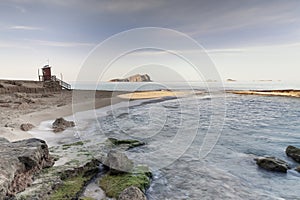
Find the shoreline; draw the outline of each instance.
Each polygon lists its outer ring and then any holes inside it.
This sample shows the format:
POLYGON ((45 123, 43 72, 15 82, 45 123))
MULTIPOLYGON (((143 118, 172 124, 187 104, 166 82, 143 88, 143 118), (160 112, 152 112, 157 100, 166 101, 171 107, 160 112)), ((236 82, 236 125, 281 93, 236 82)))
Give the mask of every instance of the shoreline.
MULTIPOLYGON (((168 97, 172 96, 176 98, 191 95, 191 92, 183 91, 145 91, 141 92, 119 91, 114 92, 112 91, 105 91, 79 90, 67 91, 63 90, 59 92, 45 93, 36 92, 38 93, 19 93, 1 94, 0 103, 1 110, 0 111, 0 137, 4 137, 10 141, 17 141, 34 137, 29 133, 20 129, 20 124, 29 123, 37 127, 42 121, 55 120, 56 118, 74 115, 72 98, 73 92, 79 92, 80 96, 80 103, 76 104, 76 112, 86 111, 93 109, 97 109, 124 101, 131 100, 154 99, 168 97), (95 93, 94 98, 89 94, 95 93)), ((287 89, 285 90, 227 90, 224 92, 239 95, 250 95, 273 96, 293 97, 300 98, 300 90, 287 89)), ((204 92, 199 92, 195 95, 204 94, 204 92)))

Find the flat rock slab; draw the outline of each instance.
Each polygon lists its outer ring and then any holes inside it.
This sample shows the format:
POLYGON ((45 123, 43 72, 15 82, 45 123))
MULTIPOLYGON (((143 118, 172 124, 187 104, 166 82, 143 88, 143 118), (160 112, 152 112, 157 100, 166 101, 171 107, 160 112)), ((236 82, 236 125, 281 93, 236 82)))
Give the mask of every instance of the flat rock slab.
POLYGON ((8 198, 13 196, 18 192, 22 191, 32 183, 32 179, 34 174, 38 173, 41 169, 52 166, 54 162, 49 153, 47 144, 42 140, 34 138, 15 142, 10 142, 4 138, 0 138, 0 156, 1 160, 0 165, 0 200, 8 198))

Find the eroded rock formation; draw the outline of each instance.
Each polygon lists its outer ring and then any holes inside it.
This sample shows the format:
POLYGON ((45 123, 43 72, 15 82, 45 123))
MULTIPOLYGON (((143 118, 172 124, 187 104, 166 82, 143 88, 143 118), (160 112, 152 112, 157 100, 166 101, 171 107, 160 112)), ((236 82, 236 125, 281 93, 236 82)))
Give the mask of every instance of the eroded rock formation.
POLYGON ((36 139, 35 138, 14 142, 10 142, 4 138, 0 138, 0 155, 1 159, 0 166, 0 200, 13 196, 17 193, 23 191, 26 187, 30 186, 33 180, 33 176, 38 173, 41 169, 45 168, 50 167, 54 164, 54 160, 49 154, 48 147, 44 140, 36 139))

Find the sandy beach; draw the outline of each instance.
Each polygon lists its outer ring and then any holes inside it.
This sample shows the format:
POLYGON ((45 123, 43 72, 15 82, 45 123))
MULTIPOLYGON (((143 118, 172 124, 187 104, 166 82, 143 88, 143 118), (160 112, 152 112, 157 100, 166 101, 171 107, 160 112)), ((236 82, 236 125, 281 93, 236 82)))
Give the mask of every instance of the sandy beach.
MULTIPOLYGON (((12 141, 20 140, 33 137, 30 134, 20 129, 21 124, 28 123, 37 126, 43 121, 55 119, 61 117, 69 116, 73 114, 72 105, 72 97, 73 91, 62 90, 62 91, 47 93, 42 92, 30 93, 23 93, 15 92, 17 93, 0 94, 0 136, 12 141)), ((112 101, 111 97, 115 95, 111 92, 103 91, 97 91, 95 97, 89 99, 87 94, 92 91, 76 91, 77 95, 79 92, 85 100, 85 101, 76 107, 78 112, 111 105, 112 101), (95 105, 92 108, 91 105, 95 105)), ((120 99, 115 96, 113 102, 117 103, 120 99)))
MULTIPOLYGON (((90 90, 74 90, 72 91, 55 89, 47 90, 40 84, 42 82, 24 81, 0 80, 1 87, 0 96, 0 137, 4 137, 10 141, 15 141, 30 138, 33 136, 25 131, 21 130, 20 125, 29 123, 36 127, 43 121, 52 120, 54 121, 56 118, 69 116, 73 114, 73 107, 76 103, 76 112, 84 111, 104 107, 122 101, 144 99, 150 99, 168 97, 181 97, 196 94, 188 91, 159 91, 133 92, 88 91, 90 90), (73 95, 77 96, 79 100, 75 101, 74 102, 73 95)), ((196 93, 201 95, 201 92, 196 93)))

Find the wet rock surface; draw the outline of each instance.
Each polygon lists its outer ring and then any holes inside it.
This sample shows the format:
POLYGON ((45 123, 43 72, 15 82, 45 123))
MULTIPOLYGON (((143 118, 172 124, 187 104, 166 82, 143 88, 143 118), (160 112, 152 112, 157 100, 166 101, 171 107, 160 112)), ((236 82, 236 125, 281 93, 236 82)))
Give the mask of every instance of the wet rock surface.
POLYGON ((145 145, 145 142, 137 140, 130 140, 132 139, 122 140, 114 138, 108 138, 109 141, 113 144, 117 146, 124 146, 126 150, 137 147, 145 145))
POLYGON ((134 186, 132 186, 130 187, 125 189, 119 196, 118 200, 147 200, 147 199, 143 192, 138 188, 134 186))
POLYGON ((111 150, 108 154, 106 159, 104 160, 103 164, 108 167, 110 168, 110 173, 113 174, 117 174, 125 172, 130 172, 133 168, 134 165, 132 161, 127 157, 125 153, 115 150, 111 150))
MULTIPOLYGON (((91 154, 91 152, 86 149, 83 141, 74 141, 74 142, 62 145, 54 146, 49 148, 51 153, 56 159, 55 165, 50 168, 44 169, 38 174, 34 178, 34 182, 26 190, 21 192, 16 195, 16 199, 24 200, 39 199, 47 200, 70 199, 79 199, 85 187, 89 181, 99 173, 99 169, 100 161, 91 154)), ((97 145, 98 149, 93 150, 99 152, 98 155, 101 155, 101 146, 97 145)))
POLYGON ((75 125, 76 124, 72 121, 68 121, 63 118, 58 118, 53 122, 52 127, 54 132, 61 132, 70 127, 74 127, 75 125))
POLYGON ((286 152, 287 156, 291 157, 291 158, 297 162, 299 162, 300 164, 300 148, 298 148, 293 146, 289 146, 286 148, 286 152))
MULTIPOLYGON (((125 151, 130 144, 119 145, 115 145, 108 141, 98 142, 95 143, 93 140, 70 140, 70 142, 62 144, 55 145, 49 148, 50 153, 55 159, 55 165, 49 168, 45 168, 31 176, 31 184, 24 189, 17 191, 14 195, 10 195, 13 199, 20 200, 42 199, 45 200, 70 199, 98 199, 98 195, 102 199, 112 196, 117 199, 122 192, 127 188, 131 186, 136 186, 143 194, 150 185, 151 175, 152 175, 148 167, 142 166, 134 166, 134 163, 126 157, 125 151), (128 167, 129 173, 108 168, 102 165, 108 158, 113 159, 108 161, 114 166, 113 160, 116 159, 117 163, 128 167), (93 189, 93 191, 88 192, 86 188, 93 189), (88 186, 93 185, 93 187, 88 186)), ((19 157, 27 165, 23 167, 30 169, 35 163, 25 157, 19 157)), ((14 186, 19 186, 21 180, 23 183, 25 179, 20 179, 14 186)), ((5 139, 1 139, 0 143, 10 143, 5 139)), ((27 149, 31 149, 31 145, 26 144, 27 149)), ((28 178, 28 173, 21 177, 28 178)), ((133 197, 137 194, 132 192, 133 197)), ((127 195, 131 194, 130 191, 127 195)))
POLYGON ((290 169, 289 165, 284 161, 274 157, 260 157, 255 159, 257 165, 260 167, 269 171, 280 172, 286 173, 288 169, 290 169))
POLYGON ((16 193, 23 191, 27 187, 31 185, 33 181, 33 176, 39 173, 42 169, 50 167, 54 164, 54 160, 49 154, 48 147, 44 140, 36 139, 30 139, 14 142, 10 142, 6 139, 0 138, 0 155, 1 159, 0 166, 0 175, 1 179, 0 184, 0 199, 7 199, 16 195, 16 193))

